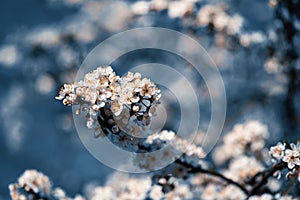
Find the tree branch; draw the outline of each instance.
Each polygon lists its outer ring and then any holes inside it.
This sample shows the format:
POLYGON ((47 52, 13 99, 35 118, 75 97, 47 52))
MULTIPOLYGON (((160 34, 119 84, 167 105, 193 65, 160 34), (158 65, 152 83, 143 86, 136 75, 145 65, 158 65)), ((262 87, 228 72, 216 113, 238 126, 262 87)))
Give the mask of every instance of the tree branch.
POLYGON ((285 168, 286 167, 286 163, 284 163, 283 161, 279 163, 274 165, 270 168, 261 172, 259 172, 254 176, 250 179, 248 183, 253 184, 255 184, 254 185, 251 191, 249 192, 248 197, 254 195, 258 193, 260 188, 265 184, 266 184, 269 178, 277 171, 279 171, 285 168), (258 179, 258 183, 257 181, 258 179))
POLYGON ((196 167, 190 164, 179 159, 174 162, 181 165, 182 165, 189 169, 190 169, 189 173, 202 173, 211 175, 219 178, 223 180, 229 184, 234 185, 240 189, 246 194, 248 195, 249 192, 248 191, 245 187, 238 183, 239 182, 233 181, 234 180, 228 178, 216 171, 212 170, 204 169, 200 166, 198 166, 196 167))

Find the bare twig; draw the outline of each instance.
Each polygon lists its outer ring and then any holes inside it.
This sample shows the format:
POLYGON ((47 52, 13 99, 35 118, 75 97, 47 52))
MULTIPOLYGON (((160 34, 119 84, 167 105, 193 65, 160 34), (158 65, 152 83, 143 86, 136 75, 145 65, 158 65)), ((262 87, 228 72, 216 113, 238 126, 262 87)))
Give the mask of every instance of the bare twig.
POLYGON ((269 178, 274 175, 274 173, 283 169, 286 167, 286 163, 282 162, 279 163, 274 165, 270 168, 261 172, 259 172, 254 176, 250 179, 249 183, 254 184, 251 191, 249 192, 248 196, 250 196, 254 195, 258 193, 260 188, 265 184, 266 184, 269 178))
POLYGON ((216 171, 207 169, 203 169, 201 166, 197 166, 197 167, 190 164, 179 159, 174 162, 184 166, 189 169, 189 172, 192 173, 202 173, 211 175, 219 178, 223 180, 229 184, 234 185, 240 189, 246 194, 248 195, 248 190, 243 186, 241 184, 226 177, 220 173, 216 171))

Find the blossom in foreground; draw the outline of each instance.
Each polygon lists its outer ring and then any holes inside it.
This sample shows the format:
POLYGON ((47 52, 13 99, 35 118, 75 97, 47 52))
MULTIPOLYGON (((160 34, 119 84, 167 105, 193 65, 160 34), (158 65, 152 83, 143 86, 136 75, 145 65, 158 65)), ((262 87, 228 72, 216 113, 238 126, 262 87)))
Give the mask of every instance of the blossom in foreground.
MULTIPOLYGON (((288 179, 293 179, 298 180, 299 183, 300 181, 300 142, 295 143, 297 144, 291 143, 290 144, 284 143, 284 144, 279 142, 276 146, 271 147, 269 153, 273 158, 276 158, 276 161, 277 165, 282 164, 280 163, 285 164, 286 168, 288 168, 289 169, 285 176, 288 179)), ((281 171, 277 171, 274 175, 278 175, 278 179, 280 179, 282 173, 281 171)))
POLYGON ((77 113, 78 114, 82 111, 87 113, 87 128, 93 128, 97 131, 101 131, 106 134, 111 133, 118 134, 121 128, 125 129, 134 134, 140 131, 139 127, 147 126, 151 123, 151 118, 155 113, 155 107, 159 102, 161 96, 160 91, 155 84, 146 78, 142 78, 140 73, 136 73, 128 72, 124 77, 118 77, 111 67, 107 66, 108 67, 99 67, 95 70, 90 72, 85 75, 83 80, 69 84, 65 84, 61 89, 56 99, 62 100, 64 105, 79 105, 80 107, 77 113))
POLYGON ((279 142, 276 146, 272 146, 270 149, 269 153, 270 155, 278 160, 282 159, 284 155, 285 147, 286 144, 284 143, 279 142))
POLYGON ((298 150, 296 149, 289 149, 285 150, 285 155, 282 160, 283 160, 283 161, 288 163, 288 167, 289 169, 293 169, 295 166, 296 165, 300 166, 300 160, 299 158, 300 154, 298 150))
POLYGON ((272 157, 277 159, 278 161, 282 161, 286 163, 287 163, 289 169, 293 169, 296 165, 299 166, 300 166, 300 145, 299 141, 297 144, 292 143, 288 145, 290 146, 288 147, 287 148, 285 142, 284 144, 280 142, 275 146, 271 147, 269 153, 272 157))

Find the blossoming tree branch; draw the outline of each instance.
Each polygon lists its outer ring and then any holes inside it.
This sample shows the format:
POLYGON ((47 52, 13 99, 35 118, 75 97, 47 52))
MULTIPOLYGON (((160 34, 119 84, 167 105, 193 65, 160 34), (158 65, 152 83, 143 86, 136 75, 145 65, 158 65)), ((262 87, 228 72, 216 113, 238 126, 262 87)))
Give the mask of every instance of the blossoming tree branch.
MULTIPOLYGON (((211 199, 213 193, 213 199, 274 199, 294 199, 285 193, 286 189, 299 189, 300 175, 300 142, 292 143, 280 142, 266 151, 265 144, 269 134, 266 126, 256 121, 252 121, 234 126, 233 130, 224 137, 222 142, 215 149, 211 160, 205 153, 200 146, 194 144, 189 145, 185 139, 178 137, 173 131, 163 131, 151 135, 145 138, 135 137, 135 135, 149 127, 151 120, 160 101, 161 93, 157 86, 150 79, 142 78, 141 74, 128 72, 124 77, 118 77, 111 67, 97 67, 99 68, 86 74, 83 80, 69 84, 64 85, 56 98, 62 101, 64 105, 78 105, 79 107, 75 114, 86 113, 86 127, 95 131, 95 140, 99 137, 107 137, 120 147, 135 152, 147 152, 159 149, 165 144, 171 144, 172 148, 167 148, 161 157, 137 156, 136 163, 138 167, 151 171, 164 159, 171 155, 175 151, 183 151, 183 155, 175 158, 173 163, 166 167, 152 172, 151 178, 145 178, 128 177, 128 183, 134 182, 143 186, 139 190, 137 199, 155 199, 179 197, 185 199, 192 199, 194 194, 198 194, 205 199, 211 199), (280 178, 287 181, 289 186, 281 187, 284 183, 280 183, 280 178), (130 131, 129 134, 122 130, 130 131), (186 144, 190 147, 185 148, 186 144)), ((24 198, 35 199, 71 199, 59 188, 53 188, 48 177, 34 170, 28 170, 19 178, 18 182, 9 186, 13 200, 24 198)), ((133 185, 121 186, 113 182, 103 186, 94 187, 90 195, 89 199, 112 199, 116 198, 124 199, 138 191, 133 185)), ((76 196, 75 199, 83 199, 83 196, 76 196)))

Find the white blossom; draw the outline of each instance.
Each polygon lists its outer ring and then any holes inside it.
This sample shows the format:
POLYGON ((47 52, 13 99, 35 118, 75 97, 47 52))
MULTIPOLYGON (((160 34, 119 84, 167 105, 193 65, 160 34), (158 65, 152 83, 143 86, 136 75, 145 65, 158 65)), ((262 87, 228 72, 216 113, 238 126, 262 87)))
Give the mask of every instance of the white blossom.
POLYGON ((131 4, 131 8, 134 14, 141 15, 148 13, 150 9, 150 4, 151 6, 150 2, 144 1, 139 1, 135 2, 132 6, 131 4))
POLYGON ((150 125, 151 117, 155 111, 154 107, 159 103, 160 96, 160 91, 153 82, 146 78, 142 78, 140 73, 136 73, 128 72, 125 76, 121 77, 117 76, 111 67, 107 66, 108 67, 99 67, 95 70, 90 72, 85 75, 83 80, 72 84, 65 84, 56 99, 63 101, 64 105, 80 105, 82 110, 87 112, 87 128, 93 128, 96 130, 109 128, 107 127, 100 127, 99 118, 107 118, 107 124, 111 125, 112 132, 117 133, 122 128, 134 135, 139 133, 143 127, 150 125), (102 107, 105 111, 100 111, 102 107))
POLYGON ((262 149, 264 148, 266 139, 268 138, 269 134, 267 127, 263 124, 257 121, 249 121, 243 124, 238 124, 234 126, 232 130, 224 136, 223 144, 221 146, 217 147, 214 153, 214 159, 219 165, 228 159, 232 158, 237 157, 246 153, 246 151, 250 150, 250 152, 257 152, 262 153, 262 149))
POLYGON ((284 143, 279 142, 276 146, 271 147, 269 153, 270 155, 278 160, 281 160, 282 159, 284 155, 285 147, 286 144, 284 143))
POLYGON ((236 181, 244 180, 253 176, 260 171, 261 171, 265 168, 264 167, 256 158, 244 156, 240 156, 231 161, 229 165, 228 170, 225 170, 224 174, 236 181))
POLYGON ((1 47, 0 48, 0 64, 2 64, 8 67, 9 67, 16 64, 20 59, 20 53, 16 46, 14 45, 6 45, 1 47))
POLYGON ((291 145, 292 149, 286 149, 285 152, 285 156, 281 159, 288 164, 288 168, 291 169, 293 169, 297 164, 299 167, 300 163, 300 160, 299 155, 300 157, 300 152, 295 147, 297 146, 292 146, 291 145))
POLYGON ((248 199, 250 200, 273 200, 274 199, 272 195, 270 194, 262 194, 264 195, 256 196, 258 195, 252 196, 248 199))
POLYGON ((177 18, 177 17, 181 18, 188 14, 192 13, 192 12, 194 8, 194 3, 191 1, 183 0, 181 1, 173 1, 169 2, 168 11, 169 16, 172 18, 177 18))

